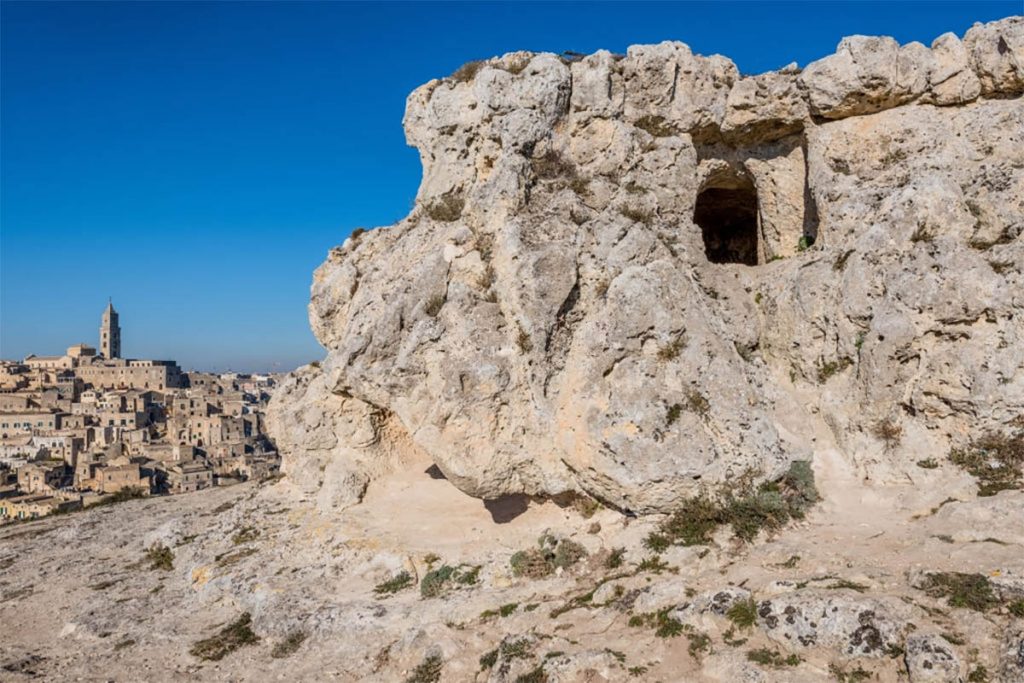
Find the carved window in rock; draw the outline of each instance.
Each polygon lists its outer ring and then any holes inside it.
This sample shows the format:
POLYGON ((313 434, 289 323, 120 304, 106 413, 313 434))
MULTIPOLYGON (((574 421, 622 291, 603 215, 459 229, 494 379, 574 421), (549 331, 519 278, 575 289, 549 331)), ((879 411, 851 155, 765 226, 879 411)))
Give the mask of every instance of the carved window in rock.
POLYGON ((707 185, 697 196, 693 219, 701 229, 706 255, 709 261, 720 264, 735 263, 747 265, 757 265, 759 261, 758 237, 759 233, 757 193, 753 183, 748 177, 732 176, 707 185))

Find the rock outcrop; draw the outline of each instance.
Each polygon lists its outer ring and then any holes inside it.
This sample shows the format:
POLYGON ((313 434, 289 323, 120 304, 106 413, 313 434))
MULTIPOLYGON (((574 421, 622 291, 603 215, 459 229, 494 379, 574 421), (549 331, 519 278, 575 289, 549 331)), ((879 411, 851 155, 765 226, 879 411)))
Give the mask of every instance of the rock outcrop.
POLYGON ((1024 19, 1015 17, 937 38, 931 46, 858 36, 844 39, 835 53, 805 67, 745 77, 727 57, 695 55, 682 43, 634 46, 623 56, 602 51, 579 59, 519 52, 465 66, 451 77, 428 82, 410 95, 404 120, 407 140, 420 151, 424 175, 412 213, 396 225, 351 236, 315 273, 309 310, 312 327, 328 354, 321 364, 296 372, 273 399, 270 427, 293 483, 317 494, 325 510, 357 502, 369 481, 420 453, 429 457, 453 485, 472 496, 587 494, 625 511, 655 512, 749 472, 770 479, 823 449, 834 449, 873 478, 913 478, 913 463, 962 444, 982 431, 1004 429, 1024 412, 1024 302, 1020 287, 1024 253, 1024 19))

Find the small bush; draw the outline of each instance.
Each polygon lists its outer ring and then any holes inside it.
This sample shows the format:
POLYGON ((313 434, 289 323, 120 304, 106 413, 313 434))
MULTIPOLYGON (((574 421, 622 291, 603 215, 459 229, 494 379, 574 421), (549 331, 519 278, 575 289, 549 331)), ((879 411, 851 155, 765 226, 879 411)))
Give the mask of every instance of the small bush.
POLYGON ((802 519, 809 507, 819 500, 813 472, 808 461, 794 461, 785 475, 777 481, 763 483, 756 487, 742 482, 735 490, 727 490, 716 499, 706 494, 684 501, 680 508, 661 524, 658 531, 651 534, 644 540, 647 546, 658 553, 673 544, 692 545, 703 545, 711 542, 713 533, 721 526, 729 525, 740 540, 751 541, 762 529, 771 530, 778 528, 791 519, 802 519))
POLYGON ((902 428, 898 422, 891 418, 886 418, 878 422, 872 427, 871 432, 874 437, 884 443, 887 448, 892 448, 899 444, 902 437, 902 428))
POLYGON ((439 654, 431 654, 426 657, 411 673, 405 680, 405 683, 438 683, 441 679, 441 674, 443 666, 443 661, 439 654))
POLYGON ((677 403, 668 407, 666 414, 666 426, 671 426, 678 420, 682 413, 682 404, 677 403))
POLYGON ((680 334, 670 342, 662 346, 658 349, 657 356, 659 360, 668 361, 676 359, 686 347, 689 342, 684 334, 680 334))
POLYGON ((1024 466, 1024 434, 1009 435, 991 432, 971 442, 966 448, 953 450, 950 455, 951 462, 960 467, 979 480, 979 496, 990 496, 1003 490, 1023 488, 1022 470, 1024 466))
POLYGON ((445 295, 437 294, 432 296, 424 302, 424 307, 423 309, 426 314, 431 317, 436 317, 446 302, 445 295))
POLYGON ((425 208, 427 214, 431 219, 441 222, 452 222, 456 221, 461 217, 465 203, 462 197, 453 193, 447 193, 427 204, 425 208))
POLYGON ((542 578, 551 574, 558 568, 566 569, 574 565, 588 555, 582 545, 567 539, 558 540, 550 536, 542 536, 538 542, 538 547, 515 552, 510 559, 510 565, 515 576, 530 578, 542 578))
POLYGON ((607 557, 604 563, 605 568, 610 569, 615 569, 621 567, 624 561, 625 549, 620 547, 616 548, 613 548, 607 557))
POLYGON ((673 608, 670 607, 656 612, 638 614, 631 617, 628 622, 629 627, 638 627, 651 628, 655 630, 655 635, 661 638, 668 638, 680 636, 684 631, 684 625, 669 615, 673 608))
POLYGON ((642 208, 626 206, 619 207, 619 213, 628 219, 645 225, 649 225, 653 219, 654 215, 652 212, 642 208))
POLYGON ((809 235, 803 235, 798 239, 797 250, 798 252, 802 252, 813 246, 814 242, 814 238, 809 235))
POLYGON ((685 401, 685 406, 688 411, 695 413, 706 418, 710 410, 710 404, 704 395, 695 389, 688 392, 685 401))
POLYGON ((521 353, 524 354, 529 353, 534 348, 530 336, 521 325, 518 330, 516 341, 518 347, 521 353))
POLYGON ((824 383, 833 376, 844 370, 851 365, 853 361, 849 358, 843 357, 835 361, 823 362, 819 365, 817 372, 817 378, 819 383, 824 383))
POLYGON ((532 59, 528 56, 517 56, 505 64, 499 62, 494 64, 494 68, 502 69, 514 75, 520 74, 529 64, 532 59))
POLYGON ((925 580, 923 590, 932 597, 945 597, 951 607, 965 608, 980 612, 984 612, 998 605, 1000 601, 993 592, 992 586, 987 577, 981 574, 972 574, 956 572, 941 572, 928 575, 925 580))
POLYGON ((145 560, 149 562, 149 569, 153 570, 172 571, 173 567, 174 553, 164 545, 160 544, 152 546, 145 551, 145 560))
POLYGON ((927 458, 916 462, 917 466, 924 469, 935 469, 939 467, 939 463, 935 459, 931 458, 927 458))
POLYGON ((211 661, 218 661, 232 652, 246 645, 252 645, 261 641, 251 629, 251 613, 245 612, 237 620, 225 626, 222 630, 212 637, 196 642, 190 650, 190 654, 202 660, 211 661))
POLYGON ((677 130, 671 123, 666 121, 664 117, 655 115, 642 116, 634 125, 655 137, 667 137, 679 134, 677 130))
POLYGON ((757 603, 751 598, 739 601, 732 605, 726 613, 726 617, 734 624, 741 629, 749 629, 755 625, 757 618, 757 603))
POLYGON ((373 592, 378 595, 391 595, 412 586, 414 582, 412 575, 407 571, 403 570, 391 578, 376 585, 373 592))
POLYGON ((691 632, 686 634, 689 641, 688 650, 689 654, 695 659, 700 660, 704 653, 710 650, 711 644, 711 640, 709 636, 703 633, 697 632, 691 632))
POLYGON ((271 651, 271 657, 280 659, 289 657, 297 651, 308 637, 306 633, 301 631, 293 631, 287 635, 284 639, 276 644, 271 651))
POLYGON ((793 667, 799 665, 802 660, 798 655, 794 654, 784 657, 780 652, 766 648, 762 648, 753 650, 747 652, 747 659, 756 663, 774 668, 793 667))
POLYGON ((487 65, 486 60, 477 60, 468 62, 459 67, 456 71, 451 74, 450 79, 458 83, 463 83, 472 81, 483 67, 487 65))

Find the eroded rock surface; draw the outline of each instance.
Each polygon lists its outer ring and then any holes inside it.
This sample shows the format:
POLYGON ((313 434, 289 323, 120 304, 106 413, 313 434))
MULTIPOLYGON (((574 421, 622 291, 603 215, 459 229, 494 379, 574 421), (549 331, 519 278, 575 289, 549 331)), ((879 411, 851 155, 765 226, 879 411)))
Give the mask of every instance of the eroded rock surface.
POLYGON ((769 479, 824 449, 837 449, 875 480, 896 481, 930 476, 914 463, 961 445, 981 431, 1006 429, 1024 410, 1021 277, 1024 194, 1024 20, 1015 17, 937 38, 931 46, 860 36, 844 39, 834 54, 800 68, 744 77, 725 56, 698 56, 682 43, 635 46, 624 56, 601 52, 570 62, 550 54, 514 53, 465 67, 452 77, 429 82, 409 95, 404 123, 408 142, 419 149, 424 173, 414 210, 397 225, 356 235, 333 251, 314 276, 309 320, 328 354, 319 366, 303 369, 275 397, 269 422, 292 480, 330 509, 357 503, 368 482, 422 452, 454 485, 473 496, 586 494, 625 510, 651 513, 671 509, 680 498, 730 482, 747 471, 769 479))

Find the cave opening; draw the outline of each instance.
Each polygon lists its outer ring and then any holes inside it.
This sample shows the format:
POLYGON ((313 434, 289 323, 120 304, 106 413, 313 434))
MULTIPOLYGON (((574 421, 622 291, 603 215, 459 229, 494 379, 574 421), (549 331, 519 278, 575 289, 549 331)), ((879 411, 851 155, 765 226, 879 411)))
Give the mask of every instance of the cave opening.
POLYGON ((726 186, 712 186, 704 188, 697 197, 694 213, 694 221, 701 229, 706 255, 710 262, 719 264, 734 263, 757 266, 759 257, 758 240, 758 202, 756 189, 751 181, 745 178, 737 178, 726 186))

